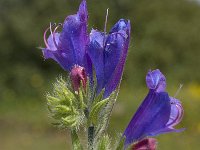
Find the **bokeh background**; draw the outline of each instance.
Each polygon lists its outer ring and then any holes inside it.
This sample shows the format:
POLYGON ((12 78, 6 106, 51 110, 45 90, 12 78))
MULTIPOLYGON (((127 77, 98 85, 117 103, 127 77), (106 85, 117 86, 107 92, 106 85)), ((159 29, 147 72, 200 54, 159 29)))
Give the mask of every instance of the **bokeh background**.
MULTIPOLYGON (((184 85, 181 91, 177 97, 181 100, 185 110, 185 114, 182 123, 177 127, 186 127, 185 131, 181 133, 174 133, 158 136, 158 149, 163 150, 199 150, 200 128, 200 23, 200 2, 189 0, 88 0, 89 22, 89 29, 96 28, 103 30, 106 10, 109 7, 108 30, 119 18, 126 18, 131 20, 132 26, 132 38, 128 58, 122 83, 119 97, 112 115, 109 131, 110 135, 123 131, 139 105, 148 92, 145 83, 145 76, 148 70, 158 68, 166 75, 168 83, 168 92, 173 96, 177 90, 180 84, 184 85)), ((66 131, 59 130, 53 127, 49 121, 45 98, 45 92, 52 90, 52 84, 59 75, 68 75, 54 61, 50 60, 44 61, 41 51, 37 47, 44 46, 43 39, 43 32, 48 27, 50 22, 62 22, 67 15, 76 13, 80 0, 0 0, 0 150, 63 150, 70 149, 71 141, 66 131)))

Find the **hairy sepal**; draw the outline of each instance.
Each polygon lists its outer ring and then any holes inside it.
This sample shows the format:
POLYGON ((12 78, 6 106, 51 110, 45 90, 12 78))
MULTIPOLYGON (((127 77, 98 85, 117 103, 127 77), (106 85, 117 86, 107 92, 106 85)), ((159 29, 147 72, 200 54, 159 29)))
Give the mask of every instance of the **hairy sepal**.
POLYGON ((48 93, 47 96, 47 103, 50 116, 53 120, 53 124, 59 127, 60 128, 64 128, 64 129, 68 128, 72 130, 77 130, 84 121, 85 116, 84 114, 84 110, 86 106, 83 94, 81 93, 83 92, 79 92, 78 95, 73 90, 70 86, 69 82, 66 81, 60 77, 61 78, 58 78, 56 82, 53 86, 53 90, 52 93, 48 93))

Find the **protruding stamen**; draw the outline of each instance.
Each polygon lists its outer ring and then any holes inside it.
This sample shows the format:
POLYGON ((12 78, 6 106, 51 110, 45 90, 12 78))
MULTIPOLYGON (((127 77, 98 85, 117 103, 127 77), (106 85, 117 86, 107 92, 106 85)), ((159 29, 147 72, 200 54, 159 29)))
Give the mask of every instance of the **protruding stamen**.
POLYGON ((53 27, 57 24, 55 23, 52 24, 50 21, 50 31, 51 35, 53 35, 52 28, 53 27))
POLYGON ((58 46, 55 39, 55 36, 56 30, 63 24, 59 23, 55 28, 52 35, 53 35, 53 41, 56 48, 58 49, 58 46))
POLYGON ((109 8, 107 8, 105 21, 104 28, 104 32, 106 35, 107 22, 108 20, 109 8))
POLYGON ((105 44, 106 32, 107 24, 109 11, 109 8, 107 8, 105 21, 104 28, 104 35, 103 44, 105 44))
POLYGON ((50 25, 45 31, 43 36, 44 42, 47 48, 47 49, 51 49, 50 48, 47 41, 46 35, 49 30, 50 30, 50 31, 52 35, 52 30, 51 29, 54 25, 55 27, 55 22, 52 26, 51 22, 50 25))
POLYGON ((43 36, 44 42, 48 50, 50 48, 47 41, 46 34, 50 28, 49 26, 45 31, 43 36))
POLYGON ((174 96, 174 98, 178 95, 181 90, 183 86, 183 84, 180 84, 180 85, 174 96))

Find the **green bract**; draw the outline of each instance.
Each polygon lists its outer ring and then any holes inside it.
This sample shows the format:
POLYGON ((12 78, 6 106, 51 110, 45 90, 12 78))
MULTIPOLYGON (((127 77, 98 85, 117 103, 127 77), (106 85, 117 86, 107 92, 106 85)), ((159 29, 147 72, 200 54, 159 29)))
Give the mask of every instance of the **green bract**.
POLYGON ((71 88, 69 84, 61 78, 59 79, 58 79, 54 85, 52 93, 47 94, 47 101, 48 107, 50 114, 54 121, 53 125, 54 124, 62 128, 78 129, 81 124, 83 123, 84 119, 84 115, 85 103, 84 103, 82 94, 78 93, 75 93, 71 88))

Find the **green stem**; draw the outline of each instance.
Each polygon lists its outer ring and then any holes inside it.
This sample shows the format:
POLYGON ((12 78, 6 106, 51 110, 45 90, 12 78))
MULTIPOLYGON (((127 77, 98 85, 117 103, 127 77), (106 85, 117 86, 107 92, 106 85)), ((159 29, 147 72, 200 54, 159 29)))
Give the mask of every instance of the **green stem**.
POLYGON ((89 150, 93 150, 94 134, 94 126, 90 126, 88 129, 88 148, 89 150))

